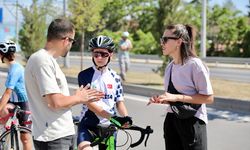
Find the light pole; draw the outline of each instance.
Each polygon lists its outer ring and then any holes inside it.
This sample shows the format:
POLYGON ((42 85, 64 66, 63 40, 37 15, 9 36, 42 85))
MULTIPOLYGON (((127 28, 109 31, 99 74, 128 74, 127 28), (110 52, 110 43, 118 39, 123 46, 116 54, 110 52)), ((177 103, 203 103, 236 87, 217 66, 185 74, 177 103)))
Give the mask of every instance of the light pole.
MULTIPOLYGON (((65 68, 69 68, 70 67, 69 56, 69 52, 68 52, 64 59, 64 66, 65 68)), ((63 16, 66 17, 66 0, 63 0, 63 16)))
POLYGON ((202 55, 201 56, 202 58, 206 58, 206 13, 207 7, 206 9, 207 5, 206 7, 207 3, 207 0, 202 0, 202 14, 201 12, 202 16, 202 20, 201 33, 201 51, 202 55))
POLYGON ((16 32, 15 33, 16 35, 15 40, 17 41, 15 41, 18 46, 18 43, 19 38, 18 33, 19 35, 18 31, 18 0, 16 0, 16 16, 15 14, 16 22, 16 26, 15 24, 16 28, 16 32))

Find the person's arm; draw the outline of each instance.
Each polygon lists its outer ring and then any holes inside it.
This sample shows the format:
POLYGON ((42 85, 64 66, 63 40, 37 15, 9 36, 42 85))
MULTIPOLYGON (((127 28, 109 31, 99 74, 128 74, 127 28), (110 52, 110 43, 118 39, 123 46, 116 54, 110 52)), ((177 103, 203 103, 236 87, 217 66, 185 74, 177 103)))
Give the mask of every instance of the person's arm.
POLYGON ((75 95, 71 96, 66 96, 62 94, 58 93, 54 93, 45 95, 45 98, 48 104, 48 107, 54 109, 60 109, 69 108, 75 105, 80 104, 85 104, 89 102, 100 100, 105 95, 101 92, 97 91, 93 89, 88 89, 87 85, 85 88, 81 87, 78 89, 76 91, 75 95))
MULTIPOLYGON (((176 101, 187 102, 185 103, 201 104, 212 104, 214 102, 214 98, 213 95, 209 95, 197 94, 191 96, 187 95, 185 95, 177 94, 176 96, 175 94, 176 100, 176 101)), ((165 93, 168 94, 170 93, 165 93)))
POLYGON ((117 107, 117 111, 118 111, 120 115, 124 117, 124 116, 128 116, 128 114, 124 101, 119 101, 116 103, 117 107))
POLYGON ((12 92, 12 89, 8 88, 7 87, 1 98, 0 105, 0 111, 2 111, 5 107, 9 100, 12 92))
POLYGON ((198 104, 209 104, 213 103, 214 99, 213 95, 209 95, 197 94, 191 96, 189 95, 176 94, 172 94, 167 92, 165 92, 165 94, 160 95, 158 98, 159 102, 161 103, 176 102, 176 101, 189 103, 198 104))
POLYGON ((92 102, 87 104, 88 108, 89 109, 97 115, 105 118, 110 119, 112 117, 111 114, 106 111, 101 107, 96 104, 95 102, 92 102))
POLYGON ((128 50, 131 50, 133 47, 132 42, 128 39, 127 38, 128 42, 127 40, 128 44, 128 50))

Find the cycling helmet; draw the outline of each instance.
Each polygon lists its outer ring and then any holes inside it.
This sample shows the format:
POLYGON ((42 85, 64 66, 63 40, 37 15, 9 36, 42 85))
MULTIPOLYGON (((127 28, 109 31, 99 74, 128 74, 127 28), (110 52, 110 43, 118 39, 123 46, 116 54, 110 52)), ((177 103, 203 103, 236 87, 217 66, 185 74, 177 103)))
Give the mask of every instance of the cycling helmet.
POLYGON ((96 48, 101 48, 108 49, 109 52, 111 52, 115 51, 115 45, 112 39, 113 38, 111 38, 107 36, 100 35, 100 36, 95 37, 90 40, 89 43, 89 47, 91 51, 96 48))
POLYGON ((13 54, 15 53, 17 48, 15 43, 12 41, 7 41, 5 42, 0 42, 0 53, 2 57, 1 58, 2 63, 4 63, 4 58, 6 58, 11 61, 15 59, 13 59, 13 54))
POLYGON ((8 41, 6 42, 1 42, 0 45, 0 52, 3 54, 12 53, 10 52, 15 53, 17 48, 16 49, 16 44, 12 41, 8 41))
MULTIPOLYGON (((89 49, 92 51, 97 48, 100 48, 107 49, 111 54, 114 50, 115 52, 115 45, 112 39, 113 38, 111 38, 107 36, 99 35, 99 36, 92 38, 89 42, 89 49)), ((108 58, 108 62, 106 64, 102 66, 98 66, 95 62, 93 57, 92 56, 92 60, 97 69, 99 70, 107 66, 110 61, 110 57, 108 58)))

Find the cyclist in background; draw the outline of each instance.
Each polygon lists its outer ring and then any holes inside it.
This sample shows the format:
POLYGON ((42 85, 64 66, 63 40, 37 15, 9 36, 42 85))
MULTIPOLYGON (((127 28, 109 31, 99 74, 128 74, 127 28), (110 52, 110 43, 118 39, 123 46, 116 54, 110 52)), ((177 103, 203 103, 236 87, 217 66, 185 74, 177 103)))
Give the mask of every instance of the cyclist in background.
MULTIPOLYGON (((19 105, 22 110, 29 110, 28 100, 24 82, 24 69, 22 65, 15 61, 15 53, 17 48, 15 43, 11 41, 6 41, 8 42, 4 42, 0 43, 0 56, 2 63, 6 63, 8 66, 8 73, 5 85, 6 88, 1 98, 0 105, 0 109, 1 115, 3 115, 7 113, 6 111, 7 103, 11 103, 15 105, 19 105)), ((26 150, 31 150, 32 148, 31 135, 28 133, 21 132, 21 140, 23 144, 23 149, 26 150)), ((29 116, 27 113, 26 115, 20 116, 19 117, 19 124, 22 126, 26 126, 30 128, 30 126, 25 125, 24 122, 28 121, 29 116)), ((3 117, 5 116, 0 116, 3 117)))
POLYGON ((122 125, 126 126, 132 124, 131 117, 128 116, 128 113, 124 103, 123 90, 120 78, 115 71, 109 68, 108 65, 115 49, 115 45, 113 41, 110 37, 100 35, 91 39, 89 42, 89 47, 92 53, 92 59, 94 66, 80 72, 78 76, 78 80, 79 86, 84 86, 90 83, 92 89, 96 89, 104 92, 105 94, 104 98, 99 101, 90 103, 83 105, 81 115, 81 121, 78 127, 78 135, 77 142, 79 150, 88 150, 92 149, 90 145, 93 139, 89 130, 90 130, 96 133, 97 131, 97 124, 101 123, 102 124, 110 124, 110 120, 111 118, 116 120, 122 125), (118 117, 115 110, 115 106, 117 107, 117 112, 123 117, 118 117))

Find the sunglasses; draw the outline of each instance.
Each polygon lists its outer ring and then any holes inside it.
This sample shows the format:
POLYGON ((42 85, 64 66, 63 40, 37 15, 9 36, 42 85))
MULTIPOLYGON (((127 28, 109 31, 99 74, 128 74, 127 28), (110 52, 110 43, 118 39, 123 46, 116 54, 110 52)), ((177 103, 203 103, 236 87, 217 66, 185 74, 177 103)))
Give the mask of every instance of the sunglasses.
POLYGON ((92 52, 92 56, 96 58, 100 57, 101 56, 103 58, 111 56, 110 55, 110 54, 106 52, 96 51, 94 52, 92 52))
POLYGON ((66 39, 73 44, 77 43, 76 42, 76 40, 69 37, 64 37, 60 39, 66 39))
POLYGON ((178 37, 169 37, 165 36, 161 38, 160 37, 160 41, 162 44, 166 44, 170 38, 171 39, 176 40, 180 38, 178 37))

